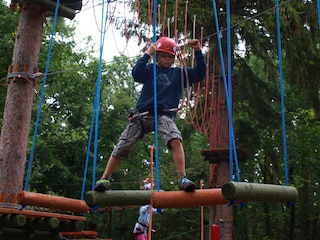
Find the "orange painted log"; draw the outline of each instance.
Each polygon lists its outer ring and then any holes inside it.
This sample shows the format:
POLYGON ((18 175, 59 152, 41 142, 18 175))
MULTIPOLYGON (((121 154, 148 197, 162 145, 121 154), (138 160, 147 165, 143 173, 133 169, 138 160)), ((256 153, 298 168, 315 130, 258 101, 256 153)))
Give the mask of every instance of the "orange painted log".
POLYGON ((85 202, 86 201, 69 198, 50 195, 32 192, 22 191, 20 191, 17 197, 17 203, 22 205, 29 206, 34 206, 48 208, 55 210, 64 211, 68 211, 76 213, 85 213, 89 211, 89 207, 88 207, 85 202))
POLYGON ((213 188, 215 189, 210 189, 196 190, 193 192, 178 191, 160 192, 153 192, 150 197, 150 202, 153 207, 158 208, 183 208, 201 206, 211 206, 215 205, 226 204, 230 202, 224 198, 222 194, 221 188, 213 188))

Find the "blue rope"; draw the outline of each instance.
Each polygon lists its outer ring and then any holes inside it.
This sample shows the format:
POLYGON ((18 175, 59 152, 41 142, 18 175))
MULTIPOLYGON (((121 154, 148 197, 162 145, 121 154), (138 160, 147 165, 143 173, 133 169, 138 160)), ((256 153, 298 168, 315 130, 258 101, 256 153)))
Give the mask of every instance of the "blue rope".
POLYGON ((282 120, 283 144, 283 150, 284 164, 285 180, 285 184, 288 185, 288 175, 287 156, 286 137, 285 115, 284 100, 284 86, 282 68, 282 58, 281 43, 280 26, 279 7, 278 0, 276 0, 276 16, 277 32, 278 48, 279 68, 280 83, 281 103, 282 120))
MULTIPOLYGON (((214 14, 217 32, 217 40, 219 49, 219 53, 221 62, 221 67, 223 79, 226 95, 226 99, 228 110, 228 118, 229 122, 230 130, 229 136, 231 140, 231 144, 230 147, 232 147, 234 151, 233 152, 234 159, 235 165, 236 170, 237 180, 240 181, 240 173, 239 169, 237 156, 236 151, 234 132, 232 125, 232 109, 228 92, 228 88, 226 78, 225 68, 224 64, 224 60, 222 52, 221 39, 219 30, 219 26, 217 13, 217 9, 215 1, 212 1, 213 5, 214 14)), ((231 153, 229 157, 233 156, 232 155, 231 153)))
MULTIPOLYGON (((99 118, 100 102, 101 80, 102 64, 103 60, 102 57, 107 23, 108 17, 107 13, 106 17, 104 21, 104 8, 105 6, 103 1, 102 5, 102 9, 101 24, 103 31, 100 31, 100 54, 98 68, 98 74, 97 78, 96 89, 92 113, 90 129, 87 147, 87 151, 85 165, 83 180, 82 186, 81 199, 84 199, 85 188, 86 180, 86 176, 88 168, 88 164, 90 155, 90 148, 92 139, 93 129, 95 130, 94 141, 94 149, 92 179, 92 184, 91 189, 93 190, 95 186, 96 178, 97 155, 98 147, 98 140, 99 124, 98 126, 99 118)), ((106 11, 108 13, 108 3, 106 11)), ((111 1, 106 2, 110 3, 111 1)))
POLYGON ((94 108, 93 108, 91 121, 90 130, 88 141, 87 147, 87 151, 85 165, 84 173, 83 178, 82 186, 81 197, 80 199, 82 200, 84 199, 85 187, 86 182, 86 178, 88 167, 89 158, 90 154, 90 148, 92 139, 92 135, 94 123, 95 111, 96 97, 94 100, 94 108))
MULTIPOLYGON (((96 170, 97 160, 98 140, 99 120, 100 100, 100 96, 101 76, 102 71, 103 53, 103 49, 105 37, 107 22, 108 18, 108 14, 106 14, 106 17, 104 21, 104 10, 105 4, 103 1, 102 5, 102 9, 101 26, 105 30, 101 31, 100 38, 100 55, 98 69, 97 86, 95 104, 95 117, 96 115, 95 122, 95 126, 94 147, 94 158, 93 165, 92 184, 92 188, 93 190, 95 185, 96 179, 96 170)), ((107 6, 106 12, 108 12, 108 3, 107 6)))
MULTIPOLYGON (((228 72, 228 94, 230 101, 231 105, 232 103, 232 92, 231 65, 231 41, 230 22, 230 1, 228 0, 226 2, 226 12, 227 32, 227 48, 228 72)), ((232 140, 229 136, 229 177, 231 182, 233 178, 233 154, 232 156, 233 150, 232 140)), ((231 122, 229 119, 229 131, 230 133, 233 126, 232 125, 232 111, 230 111, 230 115, 231 122)))
POLYGON ((37 115, 35 128, 33 136, 32 148, 31 149, 28 167, 24 189, 24 191, 27 191, 28 189, 29 182, 33 160, 35 148, 35 145, 37 137, 37 133, 39 125, 40 118, 42 105, 44 96, 44 92, 46 84, 49 66, 51 58, 52 47, 54 38, 56 24, 58 16, 58 12, 60 3, 60 0, 57 0, 56 5, 54 17, 54 20, 51 32, 51 35, 47 57, 45 72, 43 81, 42 86, 39 104, 37 115))
MULTIPOLYGON (((156 190, 160 192, 160 182, 159 163, 159 152, 158 133, 158 122, 157 95, 157 84, 156 80, 157 76, 156 70, 156 52, 153 56, 153 65, 154 91, 154 111, 155 131, 155 160, 156 166, 155 164, 156 172, 156 190)), ((153 42, 156 42, 156 36, 157 10, 157 0, 155 0, 153 4, 153 13, 154 11, 153 20, 153 42)))

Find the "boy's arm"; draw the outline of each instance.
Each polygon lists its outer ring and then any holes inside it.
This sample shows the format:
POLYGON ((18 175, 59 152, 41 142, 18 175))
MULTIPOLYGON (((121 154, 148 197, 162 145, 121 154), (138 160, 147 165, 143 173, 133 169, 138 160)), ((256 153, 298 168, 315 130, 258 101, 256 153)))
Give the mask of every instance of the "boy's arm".
POLYGON ((143 82, 147 79, 148 70, 146 67, 147 64, 151 56, 155 53, 157 49, 155 44, 153 43, 151 43, 144 55, 138 60, 132 70, 132 75, 135 81, 138 82, 143 82))
POLYGON ((147 67, 146 67, 148 62, 150 58, 150 56, 149 55, 145 53, 139 60, 138 59, 132 70, 132 75, 134 79, 135 82, 139 82, 143 83, 146 79, 146 77, 148 73, 147 67))
POLYGON ((187 68, 188 77, 189 81, 190 84, 202 81, 205 79, 206 73, 207 68, 204 56, 201 50, 197 50, 199 51, 195 51, 195 56, 196 64, 194 68, 187 68))
POLYGON ((200 43, 201 42, 197 39, 192 39, 188 41, 188 46, 194 49, 195 51, 196 66, 193 68, 189 68, 187 69, 188 73, 188 77, 191 85, 192 82, 193 83, 203 81, 206 75, 206 68, 207 68, 206 64, 205 59, 202 53, 202 49, 200 43))

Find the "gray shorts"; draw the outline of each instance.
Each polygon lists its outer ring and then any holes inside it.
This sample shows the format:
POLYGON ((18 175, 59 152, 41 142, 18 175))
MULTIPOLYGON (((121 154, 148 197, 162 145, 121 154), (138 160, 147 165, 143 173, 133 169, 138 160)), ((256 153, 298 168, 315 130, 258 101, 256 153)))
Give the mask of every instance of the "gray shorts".
MULTIPOLYGON (((112 153, 112 157, 121 158, 128 158, 131 153, 135 143, 141 138, 142 138, 144 134, 154 131, 154 116, 145 116, 140 120, 133 121, 128 123, 125 129, 122 133, 112 153)), ((170 148, 169 141, 172 139, 179 139, 182 141, 181 133, 172 118, 166 115, 162 115, 158 117, 158 132, 165 144, 170 148)))

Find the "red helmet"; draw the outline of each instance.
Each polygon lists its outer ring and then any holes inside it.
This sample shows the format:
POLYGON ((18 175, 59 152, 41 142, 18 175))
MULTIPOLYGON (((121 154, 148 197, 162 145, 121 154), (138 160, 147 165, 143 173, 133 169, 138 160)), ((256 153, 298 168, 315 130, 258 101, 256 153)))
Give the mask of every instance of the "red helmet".
POLYGON ((171 54, 175 56, 176 54, 177 49, 177 45, 173 39, 166 37, 161 37, 156 43, 157 51, 165 52, 171 54))

